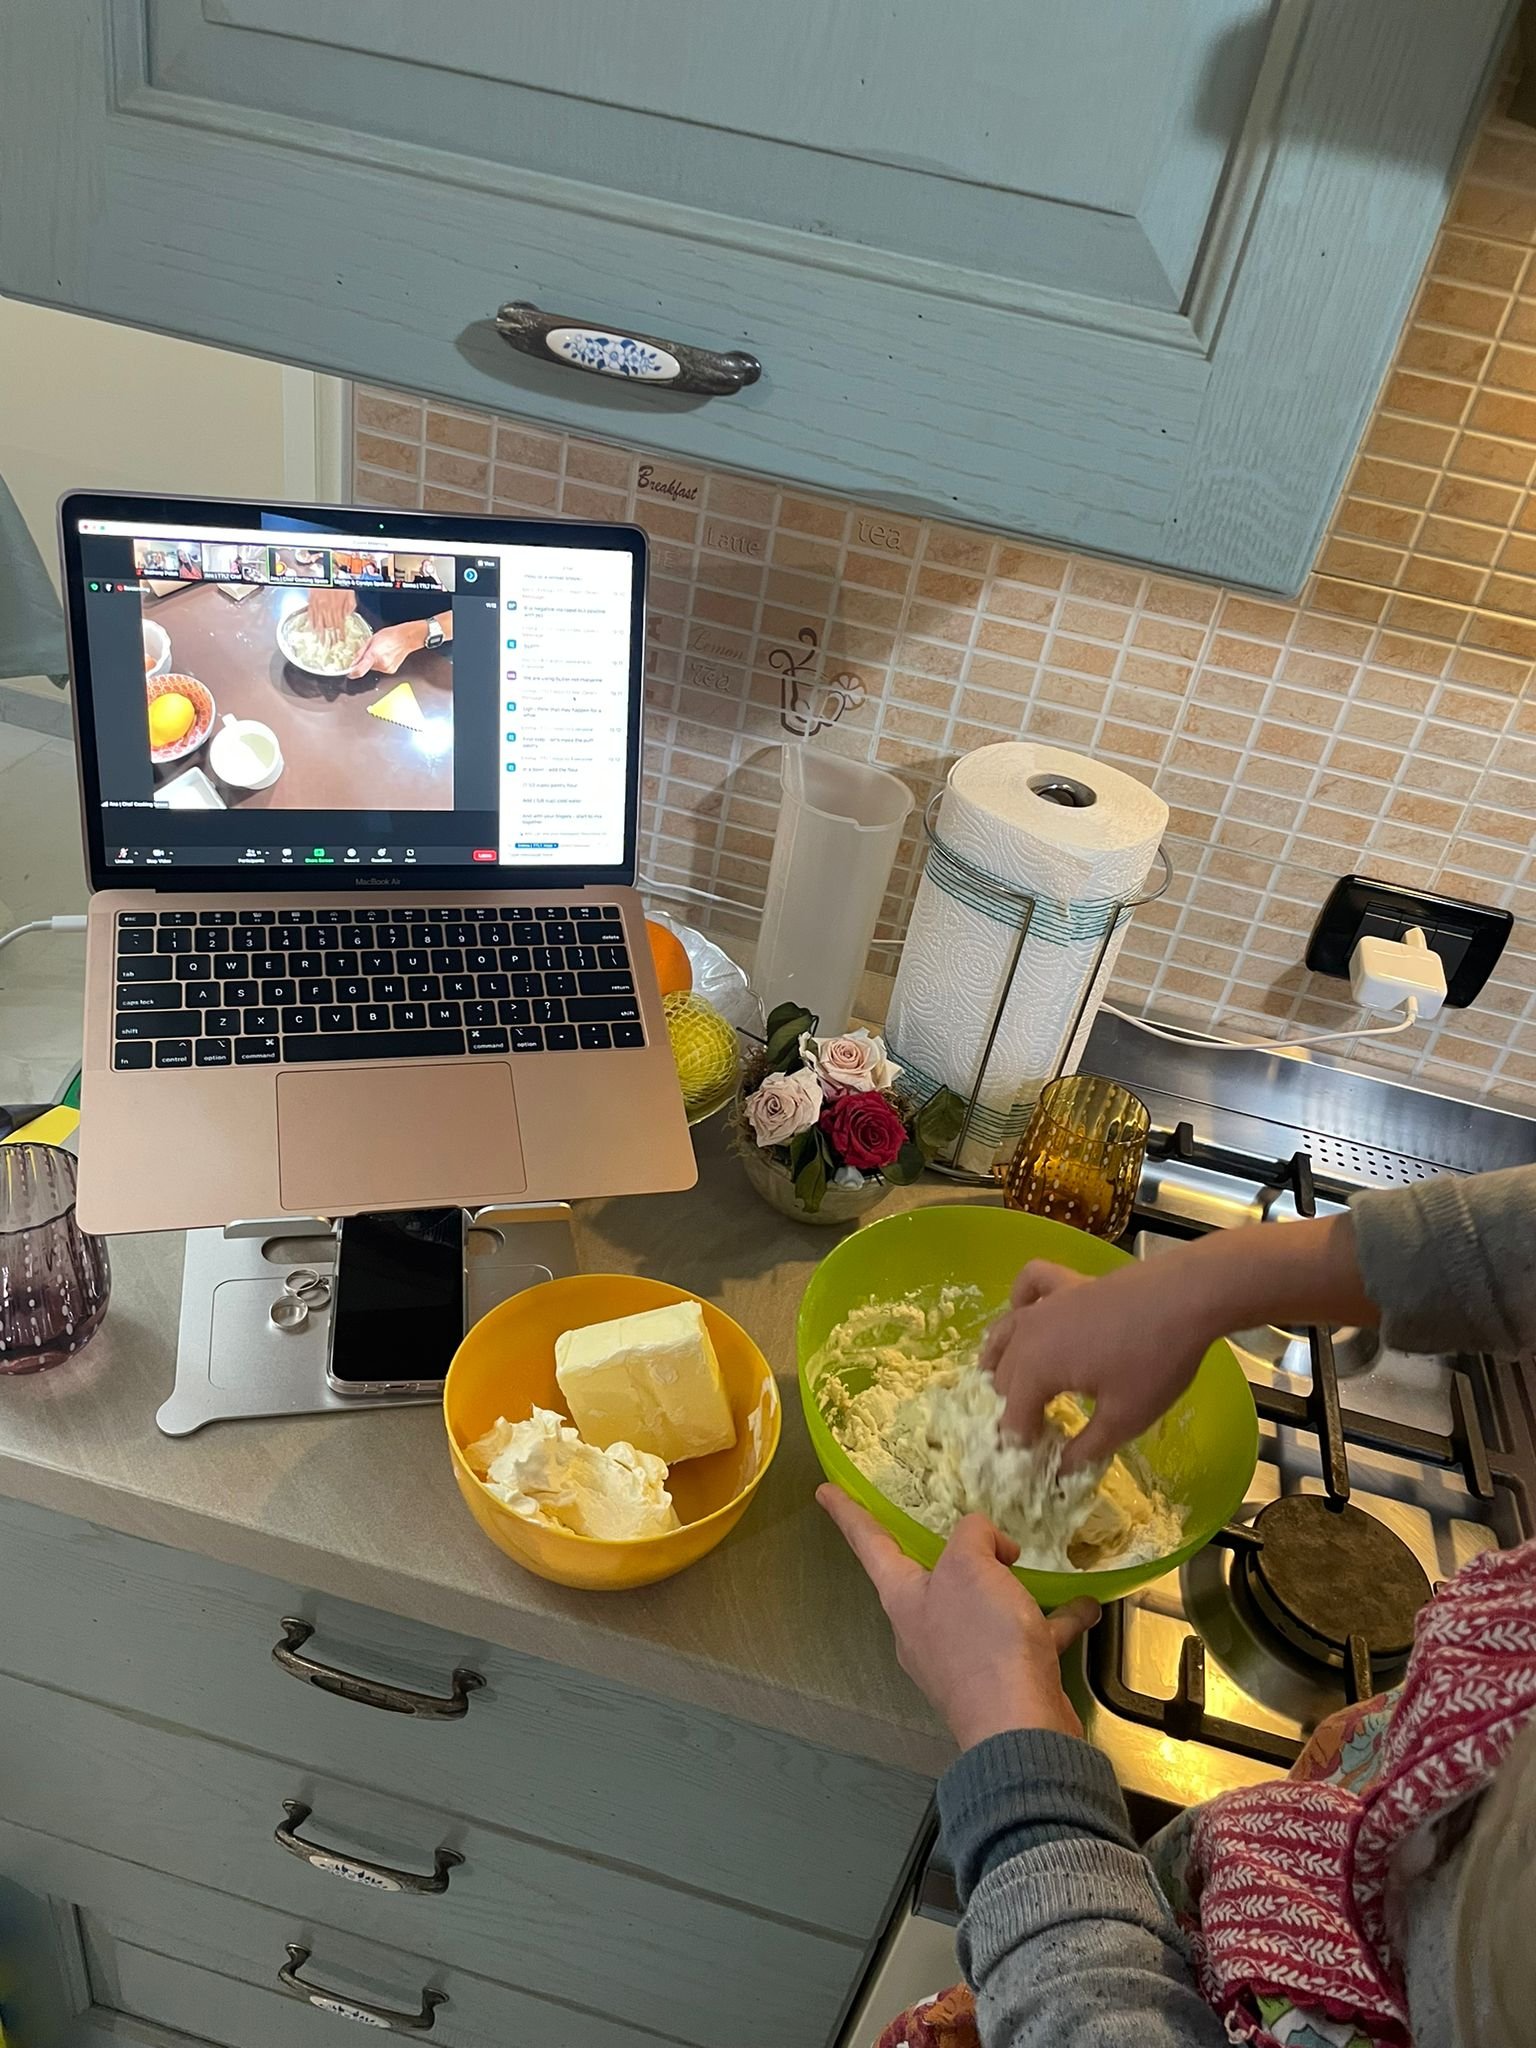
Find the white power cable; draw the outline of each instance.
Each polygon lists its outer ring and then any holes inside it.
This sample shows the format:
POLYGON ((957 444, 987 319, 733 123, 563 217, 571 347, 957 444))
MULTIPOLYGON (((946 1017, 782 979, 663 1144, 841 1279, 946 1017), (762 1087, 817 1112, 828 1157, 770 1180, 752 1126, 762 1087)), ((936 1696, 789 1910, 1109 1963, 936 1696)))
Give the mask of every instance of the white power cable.
POLYGON ((85 930, 87 921, 83 914, 72 914, 52 917, 23 924, 0 936, 0 950, 3 950, 15 941, 30 933, 48 931, 74 932, 85 930))
POLYGON ((1239 1041, 1176 1026, 1157 1025, 1106 1002, 1099 1007, 1121 1021, 1148 1034, 1171 1043, 1212 1049, 1257 1050, 1277 1053, 1301 1049, 1315 1045, 1365 1037, 1394 1035, 1410 1029, 1419 1019, 1418 999, 1410 996, 1403 1019, 1390 1025, 1369 1027, 1363 1025, 1348 1029, 1314 1034, 1291 1040, 1256 1039, 1239 1041))

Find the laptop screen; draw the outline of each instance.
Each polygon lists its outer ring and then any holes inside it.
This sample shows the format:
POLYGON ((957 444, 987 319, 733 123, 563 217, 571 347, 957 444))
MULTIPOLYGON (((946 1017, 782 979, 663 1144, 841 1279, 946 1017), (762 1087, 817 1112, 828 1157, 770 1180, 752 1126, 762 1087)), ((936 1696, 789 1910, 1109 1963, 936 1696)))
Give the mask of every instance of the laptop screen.
POLYGON ((502 880, 626 881, 634 874, 645 542, 634 529, 596 525, 75 495, 60 510, 91 873, 96 887, 176 880, 188 887, 404 884, 415 871, 492 887, 502 880))

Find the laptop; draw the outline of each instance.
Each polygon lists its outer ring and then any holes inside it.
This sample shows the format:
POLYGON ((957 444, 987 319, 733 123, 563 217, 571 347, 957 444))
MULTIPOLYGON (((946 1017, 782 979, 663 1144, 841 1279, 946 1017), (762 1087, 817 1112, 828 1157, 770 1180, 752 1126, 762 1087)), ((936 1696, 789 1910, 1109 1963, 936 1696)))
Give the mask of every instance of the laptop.
POLYGON ((89 887, 78 1217, 102 1233, 223 1225, 234 1219, 685 1189, 697 1174, 635 883, 644 637, 645 536, 628 526, 78 492, 60 502, 60 526, 89 887))

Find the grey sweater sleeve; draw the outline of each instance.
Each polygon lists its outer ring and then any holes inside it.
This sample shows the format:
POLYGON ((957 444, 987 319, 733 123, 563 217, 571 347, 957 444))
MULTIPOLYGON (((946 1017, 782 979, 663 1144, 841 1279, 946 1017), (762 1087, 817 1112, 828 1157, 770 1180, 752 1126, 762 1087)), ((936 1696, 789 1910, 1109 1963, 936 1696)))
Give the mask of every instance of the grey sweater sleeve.
POLYGON ((1052 1731, 1020 1731, 993 1737, 963 1755, 941 1781, 938 1795, 945 1845, 953 1859, 965 1912, 960 1933, 960 1963, 976 1996, 983 2048, 1211 2048, 1224 2048, 1225 2030, 1195 1989, 1185 1944, 1149 1864, 1135 1844, 1122 1796, 1107 1760, 1084 1741, 1052 1731))
POLYGON ((1536 1164, 1469 1177, 1447 1174, 1389 1192, 1360 1194, 1351 1203, 1358 1261, 1369 1297, 1380 1309, 1386 1342, 1405 1350, 1479 1349, 1507 1355, 1536 1348, 1536 1164))

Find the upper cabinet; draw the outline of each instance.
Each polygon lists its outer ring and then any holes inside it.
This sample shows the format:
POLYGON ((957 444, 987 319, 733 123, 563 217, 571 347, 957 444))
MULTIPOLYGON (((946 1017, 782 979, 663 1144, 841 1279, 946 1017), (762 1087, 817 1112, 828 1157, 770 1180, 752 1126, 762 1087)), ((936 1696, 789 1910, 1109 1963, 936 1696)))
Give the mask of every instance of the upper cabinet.
POLYGON ((1459 145, 1497 55, 1509 0, 834 0, 437 0, 11 0, 0 77, 0 291, 868 499, 1281 590, 1302 580, 1442 214, 1459 145), (554 348, 651 374, 608 377, 513 350, 495 323, 508 300, 554 315, 554 348), (651 353, 571 340, 572 328, 677 344, 651 353), (709 396, 665 388, 674 361, 722 387, 709 396))

